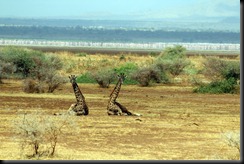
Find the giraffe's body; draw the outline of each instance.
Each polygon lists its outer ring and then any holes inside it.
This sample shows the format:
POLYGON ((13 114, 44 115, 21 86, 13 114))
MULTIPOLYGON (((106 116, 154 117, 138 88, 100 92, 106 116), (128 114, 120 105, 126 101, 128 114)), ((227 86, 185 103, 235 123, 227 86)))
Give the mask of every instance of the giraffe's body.
MULTIPOLYGON (((72 76, 69 76, 74 92, 77 102, 72 104, 71 105, 67 112, 68 114, 73 115, 78 115, 76 116, 84 115, 88 115, 89 113, 89 109, 85 101, 85 98, 79 88, 77 83, 76 82, 76 76, 74 75, 70 75, 72 76)), ((60 114, 56 114, 54 115, 58 115, 60 114)))
POLYGON ((119 94, 121 87, 122 84, 125 78, 125 75, 123 74, 118 75, 119 79, 113 91, 111 92, 110 97, 107 108, 107 111, 108 115, 127 115, 136 116, 140 116, 140 114, 134 114, 128 111, 127 108, 122 105, 116 101, 117 98, 119 94))

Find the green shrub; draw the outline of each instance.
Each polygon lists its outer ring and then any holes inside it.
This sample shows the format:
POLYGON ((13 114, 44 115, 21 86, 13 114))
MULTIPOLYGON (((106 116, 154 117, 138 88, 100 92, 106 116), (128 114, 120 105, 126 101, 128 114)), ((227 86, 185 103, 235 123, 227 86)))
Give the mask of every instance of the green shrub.
POLYGON ((193 91, 197 93, 211 93, 215 94, 222 93, 237 93, 236 89, 237 85, 236 80, 233 78, 228 78, 230 79, 225 79, 221 81, 215 81, 210 83, 206 85, 202 85, 199 87, 194 89, 193 91))
POLYGON ((167 72, 173 76, 174 77, 179 75, 183 73, 185 68, 190 65, 190 61, 185 59, 181 59, 177 58, 178 59, 170 60, 163 60, 159 61, 156 63, 157 67, 159 67, 163 72, 167 72))
POLYGON ((239 80, 240 80, 240 63, 236 61, 230 61, 232 62, 227 62, 226 64, 226 68, 224 70, 223 69, 221 73, 223 78, 226 79, 234 78, 236 82, 239 80))
MULTIPOLYGON (((166 77, 166 75, 170 75, 174 77, 175 77, 183 73, 184 73, 185 70, 191 63, 189 59, 188 60, 185 54, 186 50, 184 47, 180 46, 176 46, 174 47, 169 47, 167 48, 156 58, 155 63, 156 67, 157 67, 161 70, 163 75, 166 77)), ((167 80, 168 81, 169 81, 168 77, 167 80)))
POLYGON ((217 58, 207 58, 204 64, 205 65, 204 74, 207 76, 211 76, 213 80, 210 84, 204 85, 202 85, 192 91, 199 93, 239 93, 240 85, 237 83, 240 79, 240 63, 235 61, 227 61, 217 58))
POLYGON ((96 83, 96 81, 90 72, 88 72, 86 73, 81 75, 77 77, 77 83, 96 83))
POLYGON ((127 78, 125 80, 123 84, 127 85, 130 84, 138 84, 137 81, 131 78, 131 74, 138 69, 138 66, 136 64, 131 62, 129 62, 125 63, 125 64, 118 67, 114 68, 115 73, 118 74, 119 74, 123 73, 127 75, 127 78))
POLYGON ((208 57, 203 64, 204 64, 204 68, 203 72, 205 76, 209 77, 213 80, 216 81, 216 80, 227 79, 232 77, 236 79, 236 80, 240 79, 240 62, 238 61, 228 61, 221 59, 220 59, 216 57, 208 57))
POLYGON ((44 54, 41 52, 23 48, 8 46, 10 47, 5 47, 1 49, 0 58, 2 61, 13 63, 16 67, 16 72, 14 73, 21 73, 24 78, 29 76, 31 71, 36 65, 34 58, 43 58, 44 54))
POLYGON ((122 60, 126 61, 126 58, 124 54, 122 54, 119 59, 121 62, 122 60))
POLYGON ((161 53, 160 54, 158 58, 161 58, 163 60, 173 60, 181 58, 186 58, 186 48, 182 47, 184 46, 177 45, 173 47, 168 47, 161 53))
POLYGON ((80 52, 82 53, 78 53, 77 56, 82 57, 86 57, 88 54, 84 52, 80 52))
POLYGON ((152 57, 155 57, 159 55, 157 52, 150 52, 148 55, 152 57))

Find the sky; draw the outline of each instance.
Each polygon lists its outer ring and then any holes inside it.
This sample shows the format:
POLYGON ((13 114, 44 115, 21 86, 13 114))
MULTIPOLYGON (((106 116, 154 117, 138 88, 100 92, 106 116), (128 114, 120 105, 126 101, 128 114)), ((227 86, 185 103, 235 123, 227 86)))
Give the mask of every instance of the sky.
POLYGON ((29 18, 59 18, 82 19, 118 19, 137 20, 160 19, 166 19, 186 17, 195 17, 199 16, 210 17, 240 17, 240 0, 0 0, 0 17, 29 18))

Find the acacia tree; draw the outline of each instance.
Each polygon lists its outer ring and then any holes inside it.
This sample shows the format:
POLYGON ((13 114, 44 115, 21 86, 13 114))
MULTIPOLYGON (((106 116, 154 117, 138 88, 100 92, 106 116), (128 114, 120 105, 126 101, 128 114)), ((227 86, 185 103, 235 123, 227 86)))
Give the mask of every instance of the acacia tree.
POLYGON ((51 93, 56 89, 62 84, 66 82, 63 77, 58 74, 58 71, 62 69, 63 65, 63 64, 59 58, 51 54, 46 54, 45 58, 42 61, 38 61, 38 63, 34 69, 32 71, 33 77, 35 77, 39 82, 40 83, 46 83, 47 85, 47 92, 50 93, 51 93))
POLYGON ((186 54, 186 48, 185 48, 182 46, 178 45, 174 47, 169 47, 164 50, 156 59, 155 64, 158 68, 162 68, 164 69, 162 70, 167 72, 174 77, 175 77, 183 73, 185 68, 191 64, 190 60, 187 59, 186 54))

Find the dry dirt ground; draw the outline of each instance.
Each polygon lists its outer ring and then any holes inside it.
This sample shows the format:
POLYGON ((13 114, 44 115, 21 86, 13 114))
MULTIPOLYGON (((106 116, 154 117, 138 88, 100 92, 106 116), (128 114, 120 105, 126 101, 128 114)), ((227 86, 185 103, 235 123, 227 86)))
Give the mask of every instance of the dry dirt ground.
MULTIPOLYGON (((150 87, 141 87, 134 85, 123 85, 119 94, 118 101, 125 106, 132 112, 139 113, 143 115, 139 117, 135 116, 108 116, 106 112, 106 108, 109 96, 114 86, 113 84, 108 89, 100 88, 95 84, 78 84, 85 97, 91 113, 87 116, 71 116, 70 118, 76 123, 76 127, 71 127, 63 129, 63 134, 59 136, 54 157, 40 157, 40 159, 63 160, 190 160, 240 160, 240 153, 236 147, 229 144, 224 137, 233 134, 240 134, 240 94, 200 94, 192 93, 192 86, 174 85, 154 85, 150 87)), ((37 110, 42 111, 44 115, 54 117, 60 117, 51 115, 56 112, 65 112, 71 104, 75 102, 75 97, 70 83, 64 84, 61 88, 50 94, 27 94, 22 91, 22 81, 8 80, 3 80, 4 84, 0 84, 0 159, 5 160, 28 159, 23 151, 20 147, 14 131, 13 122, 17 115, 26 112, 27 114, 37 110)))

